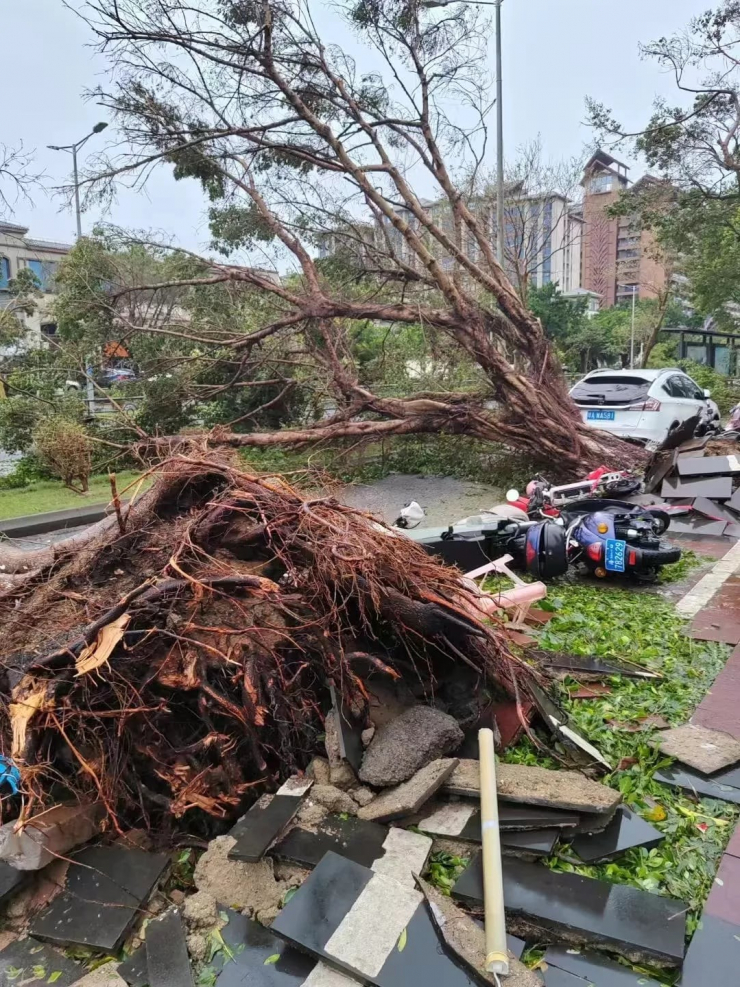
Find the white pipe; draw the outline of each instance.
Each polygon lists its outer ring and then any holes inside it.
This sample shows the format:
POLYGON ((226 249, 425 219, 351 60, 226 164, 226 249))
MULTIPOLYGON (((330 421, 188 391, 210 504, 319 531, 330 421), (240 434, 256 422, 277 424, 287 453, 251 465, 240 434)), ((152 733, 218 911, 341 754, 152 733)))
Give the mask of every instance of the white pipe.
POLYGON ((502 867, 493 732, 489 729, 481 729, 478 736, 479 744, 481 804, 482 845, 486 953, 485 968, 487 972, 505 976, 509 974, 509 964, 507 948, 504 907, 502 867))

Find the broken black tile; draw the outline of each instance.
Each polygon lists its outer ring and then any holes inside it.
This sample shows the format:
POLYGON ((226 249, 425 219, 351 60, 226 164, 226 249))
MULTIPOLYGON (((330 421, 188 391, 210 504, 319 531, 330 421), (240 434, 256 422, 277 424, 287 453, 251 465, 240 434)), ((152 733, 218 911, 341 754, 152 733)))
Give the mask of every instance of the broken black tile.
MULTIPOLYGON (((447 836, 467 842, 481 843, 480 810, 472 800, 462 800, 458 802, 437 803, 424 810, 417 828, 434 836, 447 836)), ((579 823, 581 818, 578 814, 545 807, 499 802, 499 828, 502 834, 542 830, 565 829, 562 839, 568 839, 567 830, 573 830, 579 823)))
POLYGON ((584 862, 593 863, 611 860, 633 847, 640 846, 650 849, 658 845, 664 837, 662 833, 624 805, 620 805, 608 826, 600 833, 579 834, 572 842, 572 848, 584 862))
POLYGON ((247 862, 258 862, 268 848, 280 835, 295 816, 303 801, 302 796, 276 794, 272 796, 262 796, 234 826, 229 834, 236 839, 236 843, 229 852, 228 858, 247 862))
POLYGON ((715 520, 724 521, 727 523, 735 523, 739 519, 732 512, 717 502, 705 497, 698 497, 694 500, 693 509, 700 514, 710 519, 715 520))
POLYGON ((305 982, 316 965, 315 959, 287 945, 267 928, 243 915, 226 909, 230 922, 220 931, 226 947, 215 954, 209 966, 218 973, 216 981, 218 987, 297 987, 305 982))
POLYGON ((0 987, 17 987, 22 984, 26 987, 52 983, 59 987, 68 987, 85 975, 86 971, 84 967, 68 958, 61 952, 48 945, 33 938, 24 938, 10 943, 0 953, 0 987))
POLYGON ((274 920, 272 931, 290 943, 363 983, 379 987, 427 987, 438 984, 447 987, 473 987, 477 982, 455 963, 443 950, 421 894, 416 888, 404 887, 384 874, 377 874, 330 851, 274 920))
POLYGON ((549 947, 544 958, 546 964, 580 978, 581 987, 588 983, 600 987, 661 987, 656 981, 636 972, 621 964, 595 952, 580 951, 576 948, 549 947))
POLYGON ((596 987, 596 985, 589 984, 581 978, 555 967, 547 969, 544 975, 544 981, 545 987, 596 987))
POLYGON ((540 830, 523 832, 509 832, 501 834, 501 845, 502 853, 507 856, 538 857, 549 856, 554 850, 561 833, 555 829, 540 830))
POLYGON ((666 498, 704 498, 727 499, 732 495, 732 488, 733 484, 732 477, 714 477, 682 480, 677 477, 663 480, 662 496, 666 498))
POLYGON ((740 971, 740 927, 704 913, 687 951, 679 983, 680 987, 718 987, 738 983, 738 971, 740 971))
POLYGON ((145 946, 140 946, 123 961, 118 967, 118 972, 122 979, 131 987, 147 987, 148 983, 148 975, 146 951, 145 946))
MULTIPOLYGON (((625 885, 616 885, 570 873, 556 873, 543 866, 506 858, 503 862, 504 896, 507 916, 511 919, 522 918, 530 928, 535 928, 567 940, 569 936, 575 936, 585 945, 592 943, 612 950, 636 962, 654 962, 678 966, 683 956, 686 904, 625 885)), ((470 863, 452 889, 452 897, 479 909, 483 904, 482 861, 479 853, 470 863)))
POLYGON ((0 860, 0 903, 4 902, 5 900, 17 891, 25 879, 28 872, 19 870, 0 860))
POLYGON ((149 987, 194 987, 186 940, 186 932, 180 912, 177 908, 170 908, 163 915, 153 918, 147 926, 145 944, 149 987))
POLYGON ((730 476, 740 473, 740 460, 737 456, 706 457, 680 457, 676 464, 677 470, 680 477, 704 476, 730 476))
POLYGON ((74 863, 69 868, 65 890, 52 901, 50 905, 33 920, 30 931, 36 937, 57 943, 87 945, 106 952, 116 952, 168 862, 168 855, 150 853, 137 849, 93 846, 86 848, 73 856, 74 863))
POLYGON ((683 790, 701 797, 708 797, 723 800, 740 806, 740 769, 733 768, 720 772, 709 777, 687 768, 677 766, 666 768, 655 772, 654 779, 663 783, 683 790))
POLYGON ((327 852, 332 851, 366 867, 371 867, 375 860, 383 854, 383 844, 388 834, 388 828, 383 825, 351 817, 344 819, 333 814, 324 821, 317 832, 295 827, 272 848, 271 856, 309 868, 315 867, 327 852))
POLYGON ((578 671, 608 676, 613 675, 621 675, 629 677, 641 677, 656 678, 656 674, 635 665, 623 664, 617 662, 604 660, 596 657, 560 652, 555 652, 538 649, 528 651, 528 657, 533 659, 540 664, 553 668, 578 671))
POLYGON ((736 512, 740 513, 740 486, 733 494, 729 501, 728 500, 727 506, 734 510, 736 512))
POLYGON ((726 521, 716 521, 696 515, 681 521, 671 521, 670 530, 671 534, 685 534, 693 536, 710 537, 723 537, 726 525, 726 521))

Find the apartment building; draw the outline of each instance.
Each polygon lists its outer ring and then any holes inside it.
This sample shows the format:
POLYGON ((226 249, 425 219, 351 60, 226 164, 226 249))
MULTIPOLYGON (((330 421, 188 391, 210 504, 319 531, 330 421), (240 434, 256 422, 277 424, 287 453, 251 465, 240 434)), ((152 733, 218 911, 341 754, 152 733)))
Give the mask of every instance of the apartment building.
POLYGON ((37 348, 48 343, 48 339, 56 334, 57 329, 52 310, 55 289, 54 282, 60 262, 71 249, 71 245, 35 239, 28 236, 29 231, 27 227, 0 221, 0 308, 5 308, 10 302, 9 283, 23 270, 31 270, 42 293, 33 313, 16 316, 26 324, 27 332, 25 344, 27 348, 37 348))
POLYGON ((641 228, 638 217, 630 215, 612 216, 609 211, 628 188, 634 190, 651 185, 659 193, 664 186, 660 181, 650 176, 645 176, 632 186, 627 175, 630 168, 600 149, 594 154, 586 165, 582 182, 583 189, 582 288, 600 295, 602 307, 609 307, 631 299, 634 292, 641 299, 654 298, 664 289, 668 275, 665 262, 658 250, 652 232, 641 228))

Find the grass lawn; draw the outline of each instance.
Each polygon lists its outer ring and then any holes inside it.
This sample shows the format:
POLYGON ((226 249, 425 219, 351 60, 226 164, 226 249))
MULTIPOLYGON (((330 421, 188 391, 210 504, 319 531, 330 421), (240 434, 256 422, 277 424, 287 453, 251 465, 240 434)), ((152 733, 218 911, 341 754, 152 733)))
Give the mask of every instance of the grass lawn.
MULTIPOLYGON (((576 681, 566 678, 560 685, 560 702, 570 715, 572 726, 597 747, 616 769, 602 780, 622 793, 625 803, 665 834, 664 842, 653 850, 632 849, 610 863, 589 866, 582 863, 568 844, 561 844, 545 864, 554 870, 572 872, 614 883, 627 884, 687 902, 687 933, 693 934, 714 879, 718 863, 738 818, 738 808, 729 803, 704 798, 696 801, 652 779, 656 770, 673 762, 654 749, 660 731, 632 732, 646 715, 661 715, 672 727, 685 723, 725 663, 731 649, 723 645, 691 640, 682 633, 687 623, 676 614, 672 603, 658 595, 610 584, 579 581, 550 585, 547 605, 557 612, 538 637, 542 648, 605 657, 629 659, 665 676, 659 680, 639 680, 617 676, 601 680, 610 686, 612 693, 593 700, 573 700, 568 693, 576 681)), ((526 739, 504 753, 503 760, 555 768, 559 765, 526 739)), ((431 865, 431 879, 447 892, 466 860, 436 854, 431 865)), ((673 984, 677 976, 649 971, 659 983, 673 984)), ((683 576, 691 557, 676 567, 683 576)), ((535 951, 528 960, 538 959, 535 951)))
MULTIPOLYGON (((108 502, 111 497, 110 483, 107 475, 91 477, 89 494, 82 496, 66 488, 58 481, 39 481, 20 489, 0 490, 0 520, 39 513, 108 502)), ((133 472, 122 472, 117 474, 117 487, 120 494, 139 475, 133 472)), ((142 486, 142 490, 152 482, 148 477, 142 486)), ((122 496, 129 497, 133 492, 133 488, 122 496)))

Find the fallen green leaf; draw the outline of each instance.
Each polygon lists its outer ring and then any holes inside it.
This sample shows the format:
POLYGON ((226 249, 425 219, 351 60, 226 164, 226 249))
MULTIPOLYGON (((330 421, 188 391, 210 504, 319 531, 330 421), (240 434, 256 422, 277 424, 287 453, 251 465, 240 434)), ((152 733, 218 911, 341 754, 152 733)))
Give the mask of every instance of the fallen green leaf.
POLYGON ((399 937, 397 947, 399 952, 403 951, 407 943, 407 930, 408 929, 404 928, 399 937))
POLYGON ((280 954, 273 954, 266 958, 263 965, 273 965, 277 963, 280 958, 280 954))

